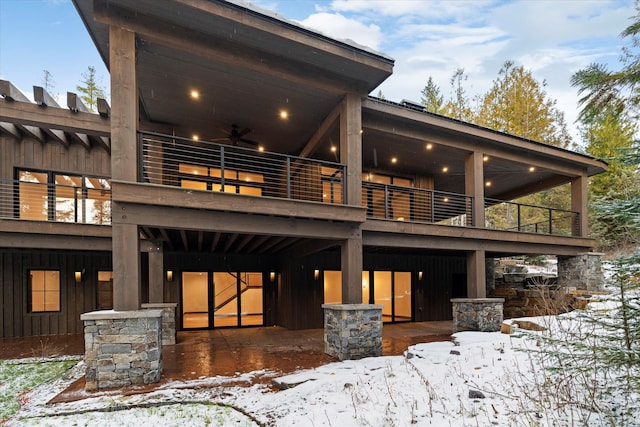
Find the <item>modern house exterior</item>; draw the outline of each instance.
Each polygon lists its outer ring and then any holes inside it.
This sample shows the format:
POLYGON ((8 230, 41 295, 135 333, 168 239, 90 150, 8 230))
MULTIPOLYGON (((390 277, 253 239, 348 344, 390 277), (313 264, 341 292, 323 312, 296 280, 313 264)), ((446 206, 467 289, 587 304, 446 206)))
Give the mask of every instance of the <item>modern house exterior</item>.
POLYGON ((129 1, 73 0, 111 75, 111 106, 101 100, 99 113, 90 113, 69 93, 68 108, 58 107, 42 88, 35 88, 33 104, 7 82, 0 82, 4 100, 0 102, 0 320, 0 338, 84 332, 81 314, 101 310, 136 312, 145 304, 174 304, 178 330, 275 324, 289 329, 320 328, 324 326, 323 304, 380 306, 384 323, 452 319, 451 298, 481 299, 487 297, 487 262, 496 257, 524 254, 548 254, 568 258, 590 251, 595 242, 587 235, 587 177, 605 171, 607 165, 587 156, 426 112, 413 102, 393 102, 367 96, 392 74, 394 60, 382 54, 325 36, 243 3, 212 0, 129 1), (513 199, 563 184, 570 184, 570 209, 560 210, 515 204, 513 199))

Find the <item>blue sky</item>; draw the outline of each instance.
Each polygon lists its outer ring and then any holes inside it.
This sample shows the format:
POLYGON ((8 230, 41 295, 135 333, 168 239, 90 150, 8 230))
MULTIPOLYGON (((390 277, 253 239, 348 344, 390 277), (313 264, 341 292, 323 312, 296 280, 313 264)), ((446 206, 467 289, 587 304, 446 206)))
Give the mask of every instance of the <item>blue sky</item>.
MULTIPOLYGON (((463 68, 467 76, 466 87, 468 96, 486 93, 504 61, 510 60, 529 69, 538 80, 547 82, 547 91, 571 124, 577 116, 577 94, 568 81, 573 73, 593 62, 607 63, 613 69, 619 68, 620 48, 623 42, 619 37, 620 32, 630 24, 635 13, 633 0, 516 0, 512 1, 466 0, 253 0, 253 4, 330 36, 343 39, 348 39, 382 52, 395 59, 394 75, 379 87, 387 99, 398 101, 405 99, 420 100, 420 92, 430 75, 447 96, 450 91, 450 79, 457 68, 463 68)), ((88 65, 96 66, 101 84, 107 88, 109 80, 108 74, 70 0, 0 0, 0 78, 11 81, 31 98, 33 85, 43 85, 43 69, 52 74, 55 86, 52 92, 63 96, 68 91, 74 91, 88 65)))

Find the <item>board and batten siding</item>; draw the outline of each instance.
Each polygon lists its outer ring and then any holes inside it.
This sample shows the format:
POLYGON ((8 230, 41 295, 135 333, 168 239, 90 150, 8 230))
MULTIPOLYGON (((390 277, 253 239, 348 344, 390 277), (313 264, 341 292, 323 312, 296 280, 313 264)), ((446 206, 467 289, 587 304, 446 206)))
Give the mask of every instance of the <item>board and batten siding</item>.
POLYGON ((111 271, 111 253, 94 253, 80 252, 15 250, 0 249, 0 338, 74 334, 83 333, 83 324, 79 318, 82 313, 94 311, 96 307, 97 271, 111 271), (60 270, 60 312, 28 313, 28 274, 29 270, 60 270), (74 272, 84 270, 84 276, 81 283, 75 283, 74 272))
POLYGON ((58 142, 50 141, 43 144, 32 138, 24 138, 21 142, 6 136, 0 136, 0 144, 2 148, 2 156, 0 156, 0 180, 15 180, 15 169, 22 169, 59 172, 72 175, 88 175, 104 177, 110 177, 110 155, 102 147, 94 146, 90 150, 78 143, 72 143, 67 147, 58 142))

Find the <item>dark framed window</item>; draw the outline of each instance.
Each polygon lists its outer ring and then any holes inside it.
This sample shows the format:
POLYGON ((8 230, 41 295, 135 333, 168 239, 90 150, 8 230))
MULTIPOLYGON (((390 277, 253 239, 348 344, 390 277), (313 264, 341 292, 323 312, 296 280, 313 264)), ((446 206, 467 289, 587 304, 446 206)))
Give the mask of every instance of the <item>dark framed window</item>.
POLYGON ((28 277, 29 307, 29 312, 33 313, 48 312, 56 312, 60 311, 61 303, 60 280, 60 271, 56 270, 28 270, 28 277))

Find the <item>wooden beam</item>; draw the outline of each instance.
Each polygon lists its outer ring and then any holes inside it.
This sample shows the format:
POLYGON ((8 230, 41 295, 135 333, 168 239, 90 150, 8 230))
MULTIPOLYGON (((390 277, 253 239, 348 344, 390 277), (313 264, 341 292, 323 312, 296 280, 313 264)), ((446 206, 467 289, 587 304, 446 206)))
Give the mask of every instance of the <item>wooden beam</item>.
POLYGON ((89 139, 99 146, 103 148, 107 153, 111 153, 111 147, 110 138, 105 136, 99 136, 89 135, 89 139))
POLYGON ((265 241, 271 237, 272 236, 266 235, 262 235, 264 236, 255 236, 255 239, 247 249, 247 253, 252 253, 260 247, 265 241))
POLYGON ((269 253, 272 254, 278 253, 280 251, 294 244, 300 240, 298 239, 288 238, 284 240, 273 246, 269 249, 269 253))
POLYGON ((39 86, 33 86, 34 99, 37 104, 42 107, 54 107, 58 108, 60 107, 53 97, 43 88, 39 86))
POLYGON ((267 215, 302 218, 309 218, 358 223, 364 222, 366 218, 366 208, 359 206, 334 205, 318 202, 310 202, 294 200, 247 196, 218 192, 193 191, 188 189, 177 187, 162 186, 153 184, 129 182, 112 179, 112 196, 114 201, 118 201, 151 205, 174 207, 176 204, 176 200, 180 200, 180 207, 208 210, 240 212, 261 215, 267 215))
POLYGON ((5 80, 0 80, 0 96, 4 97, 8 101, 17 101, 21 102, 30 103, 32 102, 19 90, 9 81, 5 80))
POLYGON ((283 241, 288 238, 285 236, 273 236, 267 243, 262 246, 258 252, 258 253, 263 254, 270 250, 270 249, 283 241))
POLYGON ((156 240, 156 238, 150 227, 142 226, 144 227, 140 227, 142 232, 143 233, 144 233, 146 239, 151 240, 156 240))
POLYGON ((62 235, 50 235, 27 233, 1 233, 2 247, 9 248, 43 249, 60 250, 97 251, 111 252, 111 238, 62 235))
POLYGON ((173 243, 172 242, 166 230, 167 229, 161 228, 159 229, 164 241, 166 242, 170 250, 173 251, 174 249, 173 243))
POLYGON ((339 242, 332 240, 305 240, 298 243, 293 247, 288 249, 287 256, 294 258, 300 258, 308 256, 338 246, 339 242))
POLYGON ((41 143, 46 143, 46 137, 43 131, 38 127, 27 125, 17 124, 18 128, 25 134, 35 139, 41 143))
POLYGON ((186 232, 184 229, 180 229, 179 233, 183 244, 184 249, 188 252, 189 250, 189 246, 187 237, 186 232))
POLYGON ((244 236, 244 237, 238 245, 236 249, 236 252, 240 252, 254 237, 253 235, 249 234, 247 235, 244 236))
POLYGON ((64 132, 59 130, 53 129, 43 128, 45 129, 42 129, 50 138, 66 147, 69 147, 69 142, 64 132))
POLYGON ((215 250, 220 239, 222 234, 221 232, 215 232, 213 237, 211 245, 210 252, 215 252, 215 250))
POLYGON ((298 156, 304 158, 312 156, 316 151, 320 143, 329 131, 335 124, 342 110, 342 105, 338 104, 324 120, 314 133, 298 156))
POLYGON ((77 142, 84 146, 87 149, 91 149, 91 142, 87 134, 82 133, 70 132, 68 134, 71 138, 72 139, 77 142))
POLYGON ((75 93, 71 92, 67 92, 67 106, 71 112, 75 113, 82 112, 88 113, 89 110, 82 101, 82 99, 75 93))
POLYGON ((227 240, 223 249, 223 253, 227 253, 228 251, 231 247, 238 237, 240 235, 237 233, 235 233, 230 236, 227 237, 227 240))
POLYGON ((198 252, 202 252, 203 245, 204 233, 202 230, 198 230, 197 243, 197 250, 198 252))
POLYGON ((468 253, 466 257, 467 283, 467 298, 486 298, 486 289, 485 256, 485 250, 476 250, 468 253))
POLYGON ((362 144, 361 99, 360 95, 353 93, 348 93, 344 98, 341 104, 340 119, 340 159, 341 163, 347 165, 347 176, 343 178, 346 180, 346 202, 348 205, 357 206, 362 204, 362 144))
POLYGON ((42 108, 35 104, 22 102, 0 102, 0 121, 45 128, 52 128, 62 130, 66 132, 77 132, 94 135, 109 136, 111 131, 109 120, 102 119, 98 114, 84 113, 72 113, 68 110, 61 108, 42 108))
POLYGON ((22 139, 22 134, 20 131, 14 124, 5 122, 0 122, 0 131, 1 131, 11 136, 15 139, 19 141, 23 140, 22 139))
POLYGON ((109 118, 111 113, 111 109, 108 103, 105 99, 101 98, 97 98, 97 107, 98 113, 101 117, 105 118, 109 118))
POLYGON ((342 283, 342 304, 359 304, 363 303, 362 298, 362 278, 363 256, 363 241, 361 237, 359 238, 345 239, 341 244, 341 261, 342 283))

